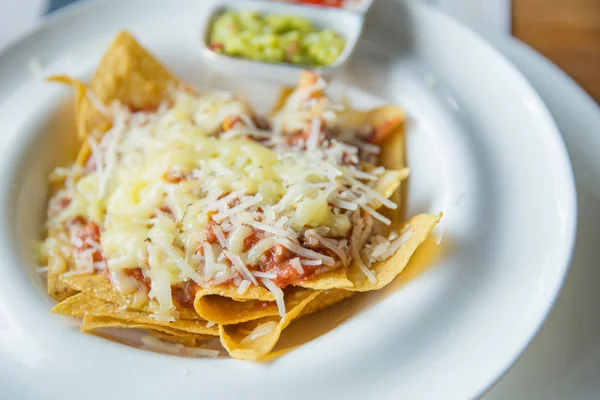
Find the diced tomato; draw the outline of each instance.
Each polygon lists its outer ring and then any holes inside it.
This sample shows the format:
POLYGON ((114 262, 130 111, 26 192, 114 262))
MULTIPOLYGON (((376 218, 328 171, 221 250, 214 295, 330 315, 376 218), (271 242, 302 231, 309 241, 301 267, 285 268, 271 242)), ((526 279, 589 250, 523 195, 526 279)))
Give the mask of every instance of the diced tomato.
POLYGON ((223 120, 222 127, 224 131, 227 131, 231 129, 237 124, 243 122, 242 119, 238 116, 229 116, 223 120))
POLYGON ((215 233, 214 232, 213 227, 217 224, 211 219, 209 219, 209 221, 206 226, 205 228, 206 240, 209 244, 213 244, 218 242, 217 238, 215 233))
MULTIPOLYGON (((298 257, 302 260, 297 254, 280 245, 276 245, 270 250, 264 253, 266 259, 260 263, 260 271, 270 273, 277 275, 272 280, 278 287, 283 288, 291 284, 304 280, 312 275, 316 269, 320 268, 322 265, 312 266, 303 266, 303 273, 300 273, 291 263, 291 259, 298 257)), ((312 246, 306 239, 301 241, 302 246, 324 255, 337 259, 340 259, 334 252, 317 244, 312 246)))
POLYGON ((153 217, 156 217, 160 211, 161 212, 167 214, 172 217, 174 216, 173 212, 172 211, 169 207, 164 206, 159 208, 153 213, 153 217))
POLYGON ((168 171, 163 174, 162 179, 167 182, 175 184, 180 182, 187 179, 186 178, 185 176, 182 172, 178 171, 168 171))
POLYGON ((253 228, 253 233, 244 239, 244 251, 247 251, 251 249, 254 245, 260 241, 260 239, 258 235, 256 235, 256 232, 253 228))
POLYGON ((200 287, 193 281, 189 281, 185 283, 180 287, 172 288, 172 294, 173 298, 182 304, 186 306, 193 307, 193 305, 196 293, 200 287))
POLYGON ((225 50, 224 49, 224 45, 221 43, 215 42, 210 45, 210 49, 217 52, 225 50))
POLYGON ((81 226, 86 224, 87 222, 85 218, 79 215, 68 219, 65 224, 68 229, 71 230, 75 228, 79 228, 81 226))
POLYGON ((344 0, 294 0, 294 1, 299 3, 310 4, 319 5, 327 7, 334 7, 338 8, 343 7, 344 3, 344 0))
POLYGON ((293 282, 296 282, 306 275, 308 271, 301 275, 300 275, 296 269, 292 266, 290 261, 286 261, 278 264, 274 270, 270 271, 276 273, 277 277, 273 280, 276 285, 280 287, 284 287, 288 285, 293 282))
MULTIPOLYGON (((88 242, 88 239, 93 242, 100 243, 100 236, 101 234, 99 226, 94 222, 90 221, 78 232, 77 237, 83 242, 83 246, 78 250, 84 251, 88 249, 93 248, 93 245, 88 242)), ((94 262, 105 261, 100 249, 95 249, 92 253, 92 261, 94 262)))
MULTIPOLYGON (((85 243, 88 238, 98 243, 100 239, 100 229, 98 225, 94 222, 90 221, 78 232, 77 236, 85 243)), ((92 246, 88 245, 88 248, 92 246)))
POLYGON ((293 253, 289 250, 280 244, 277 244, 271 249, 272 257, 274 261, 280 263, 289 259, 292 258, 293 253))
POLYGON ((337 7, 339 8, 344 6, 344 0, 294 0, 298 3, 311 4, 315 4, 326 7, 337 7))
POLYGON ((100 238, 101 234, 100 227, 95 222, 91 221, 88 222, 83 216, 77 216, 70 219, 66 222, 66 225, 72 235, 78 238, 81 244, 74 245, 76 252, 82 252, 90 249, 94 249, 91 253, 92 263, 100 262, 105 260, 100 249, 94 247, 94 243, 100 243, 100 238))
POLYGON ((272 280, 278 287, 283 288, 290 284, 299 280, 302 276, 299 275, 297 270, 293 267, 289 261, 291 258, 295 257, 295 254, 286 248, 279 244, 273 247, 272 249, 265 253, 266 261, 260 265, 262 271, 264 272, 276 274, 278 276, 272 280))
POLYGON ((240 204, 240 197, 237 197, 228 202, 228 207, 231 208, 235 207, 240 204))
POLYGON ((94 156, 92 154, 88 159, 85 166, 86 170, 87 170, 91 172, 95 172, 97 168, 96 160, 94 156))
POLYGON ((401 125, 403 119, 399 117, 397 118, 392 118, 379 125, 375 127, 369 138, 369 142, 376 144, 381 144, 385 139, 389 137, 392 132, 401 125))
POLYGON ((61 210, 63 210, 68 207, 71 203, 72 200, 69 198, 62 198, 60 201, 59 206, 61 210))
POLYGON ((293 56, 299 52, 300 51, 300 47, 298 43, 292 43, 285 49, 286 57, 287 61, 291 61, 293 56))
POLYGON ((133 278, 140 283, 144 285, 148 292, 151 288, 151 280, 143 274, 143 272, 141 268, 136 268, 134 269, 125 269, 124 272, 126 275, 133 278))
POLYGON ((347 153, 344 153, 342 157, 342 164, 347 165, 355 165, 355 166, 359 165, 358 160, 347 153))

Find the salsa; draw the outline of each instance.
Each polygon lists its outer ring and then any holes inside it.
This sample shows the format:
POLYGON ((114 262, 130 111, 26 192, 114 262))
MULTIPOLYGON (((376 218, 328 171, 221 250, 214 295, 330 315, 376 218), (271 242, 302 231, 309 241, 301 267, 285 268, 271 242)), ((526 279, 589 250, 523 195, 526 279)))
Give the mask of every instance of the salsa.
MULTIPOLYGON (((307 260, 280 244, 276 244, 264 252, 256 265, 248 266, 249 270, 272 274, 275 276, 271 279, 278 287, 283 288, 291 284, 297 283, 312 276, 318 268, 324 267, 320 264, 308 265, 302 265, 300 271, 292 264, 292 259, 296 258, 302 264, 307 260)), ((208 222, 202 231, 201 238, 197 251, 200 255, 204 256, 204 242, 212 245, 220 243, 214 230, 219 229, 222 233, 225 240, 229 240, 230 230, 222 227, 210 218, 208 222)), ((252 233, 243 239, 243 251, 247 252, 261 240, 265 238, 264 232, 253 228, 252 233)), ((339 256, 330 250, 319 245, 311 243, 306 239, 301 239, 302 246, 332 258, 337 261, 340 261, 339 256)), ((220 261, 229 265, 232 263, 226 258, 220 261)), ((231 204, 236 204, 240 201, 236 197, 231 204)), ((180 293, 178 296, 186 297, 180 293)))
POLYGON ((71 240, 74 250, 75 257, 81 261, 85 260, 87 264, 94 269, 102 269, 105 265, 105 261, 100 248, 100 236, 101 234, 99 226, 93 221, 88 221, 80 215, 67 220, 66 225, 71 235, 71 240), (99 267, 101 263, 102 268, 99 267))
POLYGON ((344 6, 345 0, 292 0, 293 2, 307 4, 311 4, 323 6, 328 7, 333 7, 340 8, 344 6))

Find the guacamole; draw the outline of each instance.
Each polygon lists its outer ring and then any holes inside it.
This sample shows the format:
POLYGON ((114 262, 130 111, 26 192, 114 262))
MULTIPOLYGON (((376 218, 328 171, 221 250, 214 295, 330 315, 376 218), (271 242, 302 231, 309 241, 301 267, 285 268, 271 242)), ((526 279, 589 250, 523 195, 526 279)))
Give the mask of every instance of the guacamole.
POLYGON ((320 29, 316 27, 307 19, 291 15, 263 15, 255 11, 227 11, 215 19, 211 28, 209 42, 210 48, 216 52, 254 60, 276 63, 280 62, 312 66, 323 66, 334 63, 342 52, 345 46, 345 40, 338 34, 330 29, 320 29))

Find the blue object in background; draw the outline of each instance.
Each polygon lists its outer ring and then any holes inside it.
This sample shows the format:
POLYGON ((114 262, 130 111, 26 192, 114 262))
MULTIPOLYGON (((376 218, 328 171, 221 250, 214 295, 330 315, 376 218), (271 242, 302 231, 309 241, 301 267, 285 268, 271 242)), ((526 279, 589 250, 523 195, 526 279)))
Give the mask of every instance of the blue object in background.
POLYGON ((51 0, 48 8, 46 12, 47 13, 49 13, 67 5, 75 2, 78 0, 51 0))

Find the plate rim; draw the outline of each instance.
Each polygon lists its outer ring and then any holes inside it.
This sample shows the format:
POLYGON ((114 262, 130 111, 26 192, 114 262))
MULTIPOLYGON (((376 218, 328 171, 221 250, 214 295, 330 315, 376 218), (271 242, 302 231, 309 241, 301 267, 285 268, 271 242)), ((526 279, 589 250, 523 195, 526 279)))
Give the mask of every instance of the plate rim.
MULTIPOLYGON (((549 298, 544 311, 536 316, 536 322, 532 328, 526 340, 522 341, 520 348, 516 349, 508 362, 497 372, 496 376, 492 378, 476 392, 475 398, 479 398, 489 392, 508 372, 521 357, 527 348, 541 329, 563 288, 565 280, 570 269, 577 238, 578 226, 578 198, 574 170, 566 143, 552 113, 551 113, 544 100, 529 79, 514 63, 511 58, 500 49, 496 43, 507 40, 495 32, 487 31, 479 31, 474 24, 470 24, 444 12, 429 3, 416 1, 410 4, 417 9, 425 10, 467 32, 505 61, 507 65, 514 73, 520 77, 523 83, 536 99, 542 107, 545 118, 552 124, 552 136, 559 148, 563 159, 566 163, 568 179, 570 197, 569 202, 573 211, 570 217, 569 238, 567 245, 568 250, 560 276, 556 280, 553 290, 553 295, 549 298)), ((513 45, 522 45, 555 67, 572 86, 580 87, 573 79, 536 51, 513 37, 508 37, 508 41, 517 42, 513 45)), ((408 0, 391 0, 391 2, 408 4, 408 0)), ((590 100, 590 95, 584 92, 590 100)))
MULTIPOLYGON (((483 32, 482 36, 507 58, 512 62, 521 64, 525 63, 534 64, 530 71, 524 72, 520 65, 515 65, 530 82, 536 91, 540 85, 532 83, 529 77, 533 75, 533 70, 544 70, 544 74, 557 79, 556 87, 560 93, 567 93, 569 97, 578 99, 585 104, 585 110, 580 111, 578 115, 595 115, 595 119, 600 119, 600 104, 593 99, 574 79, 550 60, 538 51, 517 38, 510 36, 504 37, 483 32)), ((497 385, 503 385, 507 377, 518 364, 520 360, 526 359, 530 362, 532 358, 527 356, 526 348, 514 362, 486 391, 482 392, 480 396, 496 395, 497 385)), ((569 118, 563 114, 553 112, 553 108, 546 105, 558 126, 566 146, 568 141, 565 136, 572 136, 571 141, 575 142, 582 131, 576 129, 563 132, 560 128, 561 122, 569 118)), ((548 319, 547 317, 529 345, 536 341, 537 337, 544 329, 548 319)), ((560 298, 566 288, 564 282, 555 299, 555 303, 560 302, 560 298)), ((546 103, 546 96, 538 92, 539 97, 546 103)), ((573 273, 571 265, 567 274, 573 273)), ((574 174, 577 188, 577 174, 574 174)), ((579 235, 579 223, 576 235, 579 235)))

